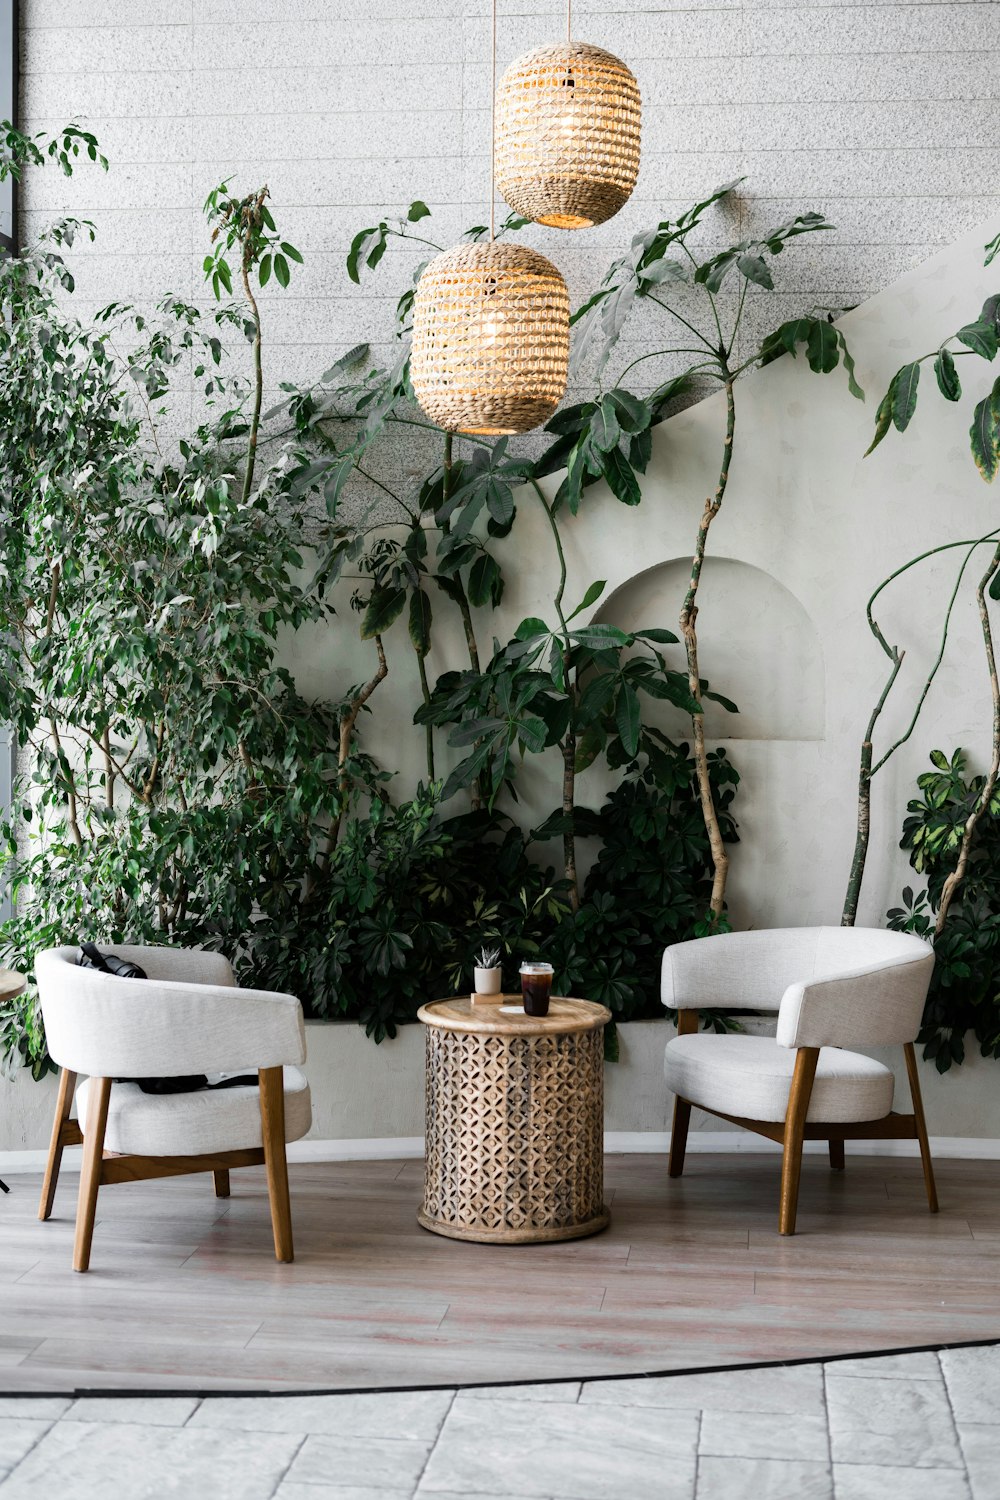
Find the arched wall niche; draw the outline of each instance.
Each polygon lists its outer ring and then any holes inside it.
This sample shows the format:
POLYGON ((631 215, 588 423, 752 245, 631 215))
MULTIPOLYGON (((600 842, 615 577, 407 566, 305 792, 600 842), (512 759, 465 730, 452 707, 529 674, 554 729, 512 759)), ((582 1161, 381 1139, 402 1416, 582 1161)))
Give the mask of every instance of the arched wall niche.
MULTIPOLYGON (((711 739, 771 741, 820 741, 825 733, 825 678, 823 653, 815 625, 801 601, 767 571, 737 559, 711 556, 705 559, 699 591, 699 607, 704 620, 699 631, 700 671, 712 687, 737 703, 740 712, 734 715, 711 701, 705 705, 705 731, 711 739)), ((670 559, 633 575, 604 600, 594 618, 628 631, 652 626, 678 630, 678 618, 690 576, 690 558, 670 559)), ((647 721, 677 739, 690 735, 689 719, 671 705, 644 697, 643 712, 647 721)), ((663 647, 669 665, 684 669, 683 646, 663 647)))

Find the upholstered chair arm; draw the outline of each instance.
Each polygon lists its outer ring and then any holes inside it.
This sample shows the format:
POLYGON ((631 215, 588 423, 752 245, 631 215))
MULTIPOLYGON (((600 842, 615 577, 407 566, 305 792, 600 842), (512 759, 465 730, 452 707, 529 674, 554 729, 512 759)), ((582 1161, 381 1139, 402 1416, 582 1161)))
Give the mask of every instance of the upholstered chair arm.
POLYGON ((726 933, 671 945, 664 951, 661 973, 661 998, 664 1006, 679 1009, 718 1008, 728 1010, 746 1009, 777 1012, 784 991, 791 982, 813 973, 819 929, 801 928, 726 933))
MULTIPOLYGON (((113 951, 118 956, 136 963, 144 969, 149 979, 221 986, 234 986, 235 980, 230 961, 221 953, 203 949, 188 949, 163 946, 148 946, 113 944, 108 951, 113 951)), ((75 959, 76 949, 59 949, 75 959)))
POLYGON ((818 976, 808 982, 791 984, 781 999, 775 1040, 788 1048, 835 1046, 876 1046, 913 1042, 918 1032, 934 963, 933 951, 925 944, 924 949, 903 963, 896 957, 833 976, 818 976))
POLYGON ((161 979, 131 980, 110 976, 63 961, 57 951, 37 956, 36 972, 49 1052, 60 1066, 93 1076, 140 1077, 265 1068, 302 1063, 306 1054, 302 1007, 292 995, 237 988, 223 984, 189 983, 161 979))

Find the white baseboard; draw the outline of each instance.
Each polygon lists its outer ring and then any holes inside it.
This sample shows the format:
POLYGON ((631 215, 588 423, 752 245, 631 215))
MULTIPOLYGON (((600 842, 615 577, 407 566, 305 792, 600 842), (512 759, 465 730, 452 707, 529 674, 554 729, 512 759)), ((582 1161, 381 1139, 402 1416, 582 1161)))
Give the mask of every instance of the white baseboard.
MULTIPOLYGON (((294 1163, 310 1163, 421 1158, 425 1144, 422 1136, 409 1137, 325 1140, 305 1139, 288 1145, 288 1159, 294 1163)), ((687 1140, 689 1154, 744 1154, 781 1151, 780 1145, 746 1131, 692 1131, 687 1140)), ((930 1137, 932 1155, 938 1159, 1000 1159, 1000 1138, 930 1137)), ((625 1154, 664 1154, 669 1150, 670 1132, 606 1132, 605 1152, 625 1154)), ((919 1148, 914 1140, 848 1141, 848 1155, 917 1157, 919 1148)), ((48 1153, 44 1150, 0 1151, 0 1177, 43 1171, 48 1153)), ((80 1170, 80 1147, 66 1148, 62 1163, 67 1170, 80 1170)), ((826 1142, 810 1141, 803 1147, 807 1154, 826 1153, 826 1142)))

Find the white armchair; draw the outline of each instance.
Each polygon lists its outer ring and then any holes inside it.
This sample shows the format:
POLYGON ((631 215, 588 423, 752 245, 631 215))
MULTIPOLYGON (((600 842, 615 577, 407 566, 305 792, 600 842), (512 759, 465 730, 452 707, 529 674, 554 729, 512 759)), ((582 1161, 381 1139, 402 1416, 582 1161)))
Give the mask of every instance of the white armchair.
POLYGON ((818 927, 724 934, 673 945, 664 951, 661 980, 662 1004, 678 1011, 678 1034, 665 1048, 665 1079, 675 1098, 669 1169, 671 1178, 682 1174, 691 1109, 693 1105, 783 1144, 779 1232, 794 1234, 803 1139, 827 1139, 832 1168, 843 1169, 846 1139, 911 1138, 918 1139, 930 1211, 938 1206, 913 1044, 918 1032, 934 961, 932 947, 916 936, 878 929, 818 927), (698 1010, 776 1012, 776 1036, 698 1033, 698 1010), (844 1047, 903 1044, 912 1101, 912 1114, 892 1114, 894 1079, 889 1067, 844 1047))
POLYGON ((76 1271, 88 1270, 99 1187, 110 1183, 212 1170, 218 1196, 228 1197, 231 1167, 266 1165, 276 1258, 291 1262, 293 1250, 285 1144, 306 1135, 311 1123, 310 1087, 296 1066, 306 1059, 302 1006, 290 995, 236 988, 231 967, 222 955, 205 951, 115 945, 115 953, 142 966, 148 978, 130 980, 78 965, 76 948, 57 948, 37 955, 36 976, 49 1053, 61 1068, 57 1106, 39 1213, 43 1221, 51 1215, 63 1150, 67 1144, 84 1144, 73 1263, 76 1271), (137 1083, 113 1080, 247 1071, 258 1071, 258 1084, 174 1094, 145 1093, 137 1083), (90 1075, 76 1092, 79 1122, 69 1118, 79 1074, 90 1075))

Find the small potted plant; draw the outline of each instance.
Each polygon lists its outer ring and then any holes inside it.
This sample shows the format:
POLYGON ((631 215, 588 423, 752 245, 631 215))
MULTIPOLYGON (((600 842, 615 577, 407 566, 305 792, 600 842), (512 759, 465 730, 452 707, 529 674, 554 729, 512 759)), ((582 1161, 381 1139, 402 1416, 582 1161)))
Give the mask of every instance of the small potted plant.
POLYGON ((501 993, 502 973, 499 962, 500 954, 499 948, 488 948, 484 946, 480 951, 474 970, 474 984, 475 992, 480 995, 497 995, 501 993))

